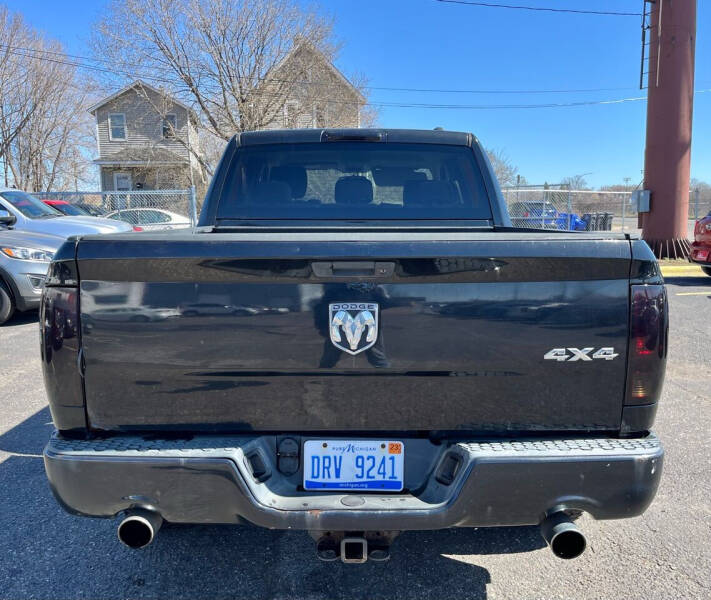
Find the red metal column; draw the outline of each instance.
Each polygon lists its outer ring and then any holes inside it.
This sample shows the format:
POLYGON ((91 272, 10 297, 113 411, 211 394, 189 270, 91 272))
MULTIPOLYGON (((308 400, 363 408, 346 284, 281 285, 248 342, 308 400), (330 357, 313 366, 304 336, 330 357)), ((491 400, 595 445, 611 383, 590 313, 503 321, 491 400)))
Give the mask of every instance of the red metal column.
POLYGON ((657 0, 653 7, 650 21, 647 119, 644 186, 651 191, 651 212, 640 214, 640 224, 643 230, 643 238, 659 258, 669 257, 676 258, 687 257, 689 250, 687 234, 694 79, 694 60, 696 29, 696 0, 657 0))

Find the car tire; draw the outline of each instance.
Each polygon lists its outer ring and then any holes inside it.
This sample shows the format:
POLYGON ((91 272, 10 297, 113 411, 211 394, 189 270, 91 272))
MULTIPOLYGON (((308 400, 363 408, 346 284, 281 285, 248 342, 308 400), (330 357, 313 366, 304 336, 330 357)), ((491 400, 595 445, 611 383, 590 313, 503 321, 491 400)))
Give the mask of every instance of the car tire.
POLYGON ((707 267, 703 266, 701 268, 704 273, 709 276, 711 276, 711 267, 707 267))
POLYGON ((15 303, 12 294, 4 282, 0 281, 0 325, 4 324, 12 317, 15 311, 15 303))

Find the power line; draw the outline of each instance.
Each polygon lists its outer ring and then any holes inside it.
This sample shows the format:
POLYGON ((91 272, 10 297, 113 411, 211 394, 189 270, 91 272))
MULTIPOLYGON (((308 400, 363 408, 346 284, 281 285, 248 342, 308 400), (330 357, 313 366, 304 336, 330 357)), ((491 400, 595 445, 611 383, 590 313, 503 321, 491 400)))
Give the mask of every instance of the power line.
MULTIPOLYGON (((366 102, 365 105, 377 107, 390 108, 448 109, 453 110, 481 110, 558 108, 618 104, 633 102, 644 101, 647 97, 630 97, 626 98, 555 103, 523 104, 452 104, 401 102, 366 102)), ((148 79, 161 81, 174 84, 174 80, 147 76, 140 76, 134 73, 89 65, 74 61, 65 61, 44 56, 39 56, 8 50, 9 54, 37 60, 100 71, 115 74, 128 76, 137 79, 148 79)), ((278 94, 271 94, 266 92, 252 91, 251 95, 262 96, 278 96, 278 94)), ((355 104, 351 101, 340 101, 333 99, 326 102, 337 104, 355 104)), ((696 93, 705 93, 711 91, 711 89, 696 90, 696 93)))
POLYGON ((574 102, 556 103, 524 104, 489 104, 485 105, 463 104, 449 104, 405 103, 378 103, 377 106, 418 108, 457 109, 477 110, 500 109, 522 109, 545 108, 555 108, 585 106, 595 105, 618 104, 632 102, 643 101, 647 99, 646 97, 631 97, 627 98, 604 100, 595 100, 574 102))
MULTIPOLYGON (((365 102, 366 105, 375 107, 437 109, 460 109, 473 110, 555 108, 603 104, 612 104, 644 100, 644 97, 638 98, 629 98, 610 100, 587 101, 564 103, 522 104, 493 104, 487 105, 455 104, 417 103, 393 102, 365 102)), ((93 66, 71 61, 65 61, 44 56, 37 56, 11 50, 7 52, 11 54, 32 59, 99 71, 109 73, 123 75, 138 79, 156 80, 173 84, 174 80, 145 76, 140 76, 134 73, 93 66)), ((250 95, 263 96, 277 96, 277 94, 270 94, 266 92, 253 91, 250 95)), ((333 100, 327 102, 338 104, 353 104, 353 102, 333 100)))
MULTIPOLYGON (((625 91, 638 89, 634 87, 585 88, 571 89, 460 89, 375 86, 366 85, 361 87, 369 90, 420 93, 480 94, 484 95, 491 94, 549 94, 572 93, 584 93, 614 91, 625 91)), ((70 64, 83 68, 104 72, 129 75, 135 75, 128 71, 107 68, 79 62, 79 61, 100 62, 114 64, 113 62, 105 59, 87 57, 55 51, 0 44, 0 48, 5 48, 12 51, 19 51, 25 53, 48 54, 76 60, 61 64, 70 64)), ((281 83, 301 84, 315 86, 331 86, 331 83, 271 78, 252 77, 247 79, 262 81, 270 81, 281 83)), ((140 78, 170 83, 175 83, 173 79, 148 76, 141 76, 140 78)), ((128 68, 136 65, 127 64, 128 68)), ((38 56, 30 56, 34 58, 43 58, 38 56)))
POLYGON ((464 94, 547 94, 570 93, 583 93, 607 91, 617 91, 639 89, 634 87, 602 88, 572 89, 553 89, 521 90, 511 89, 507 90, 481 89, 447 89, 425 88, 389 87, 363 86, 366 89, 375 90, 423 93, 441 93, 464 94))
MULTIPOLYGON (((47 56, 38 56, 37 53, 42 51, 31 49, 23 49, 19 51, 12 49, 8 49, 7 53, 17 56, 58 64, 76 67, 89 70, 117 75, 123 75, 128 77, 144 79, 174 84, 176 82, 172 79, 146 75, 139 77, 133 72, 116 69, 111 69, 83 63, 76 61, 70 61, 52 58, 47 56)), ((1 44, 0 47, 12 48, 1 44)))
POLYGON ((568 9, 548 7, 539 7, 520 5, 514 5, 480 1, 474 0, 435 0, 439 2, 480 7, 498 8, 522 10, 547 12, 562 13, 587 14, 596 15, 619 16, 627 16, 642 17, 641 13, 610 11, 602 11, 578 9, 568 9))

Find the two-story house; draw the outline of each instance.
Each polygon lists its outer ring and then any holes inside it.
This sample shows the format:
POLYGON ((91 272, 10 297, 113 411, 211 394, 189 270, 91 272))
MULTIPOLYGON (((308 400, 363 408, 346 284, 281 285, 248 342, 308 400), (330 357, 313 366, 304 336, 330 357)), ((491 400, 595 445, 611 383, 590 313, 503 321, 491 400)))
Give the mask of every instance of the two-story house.
MULTIPOLYGON (((117 191, 185 189, 195 185, 199 198, 205 189, 208 178, 197 156, 202 156, 198 144, 198 117, 192 109, 173 97, 140 80, 125 87, 91 107, 88 111, 96 118, 98 157, 94 162, 100 168, 101 191, 117 191)), ((309 43, 302 43, 294 48, 271 72, 269 76, 255 89, 246 106, 257 106, 268 101, 272 107, 262 106, 257 119, 247 119, 248 127, 264 129, 320 127, 361 127, 361 110, 367 101, 357 88, 341 73, 325 55, 309 43)))
POLYGON ((204 187, 205 175, 196 156, 198 151, 197 117, 194 111, 176 99, 142 81, 136 81, 94 105, 88 110, 96 119, 98 157, 93 163, 99 166, 102 191, 127 191, 138 190, 185 189, 193 185, 199 188, 204 187))
POLYGON ((268 129, 280 129, 335 127, 356 128, 361 126, 361 113, 366 102, 365 97, 325 55, 310 43, 304 42, 293 49, 272 71, 255 92, 255 103, 278 99, 278 109, 261 128, 268 129))

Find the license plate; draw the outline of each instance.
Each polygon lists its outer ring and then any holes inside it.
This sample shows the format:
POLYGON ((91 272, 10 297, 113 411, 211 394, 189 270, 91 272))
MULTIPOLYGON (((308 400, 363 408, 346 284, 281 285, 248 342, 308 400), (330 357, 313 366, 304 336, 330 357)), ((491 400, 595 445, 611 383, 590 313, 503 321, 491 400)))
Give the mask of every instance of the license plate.
POLYGON ((308 440, 304 445, 304 489, 309 490, 338 491, 343 490, 402 491, 404 476, 404 443, 397 441, 308 440))

